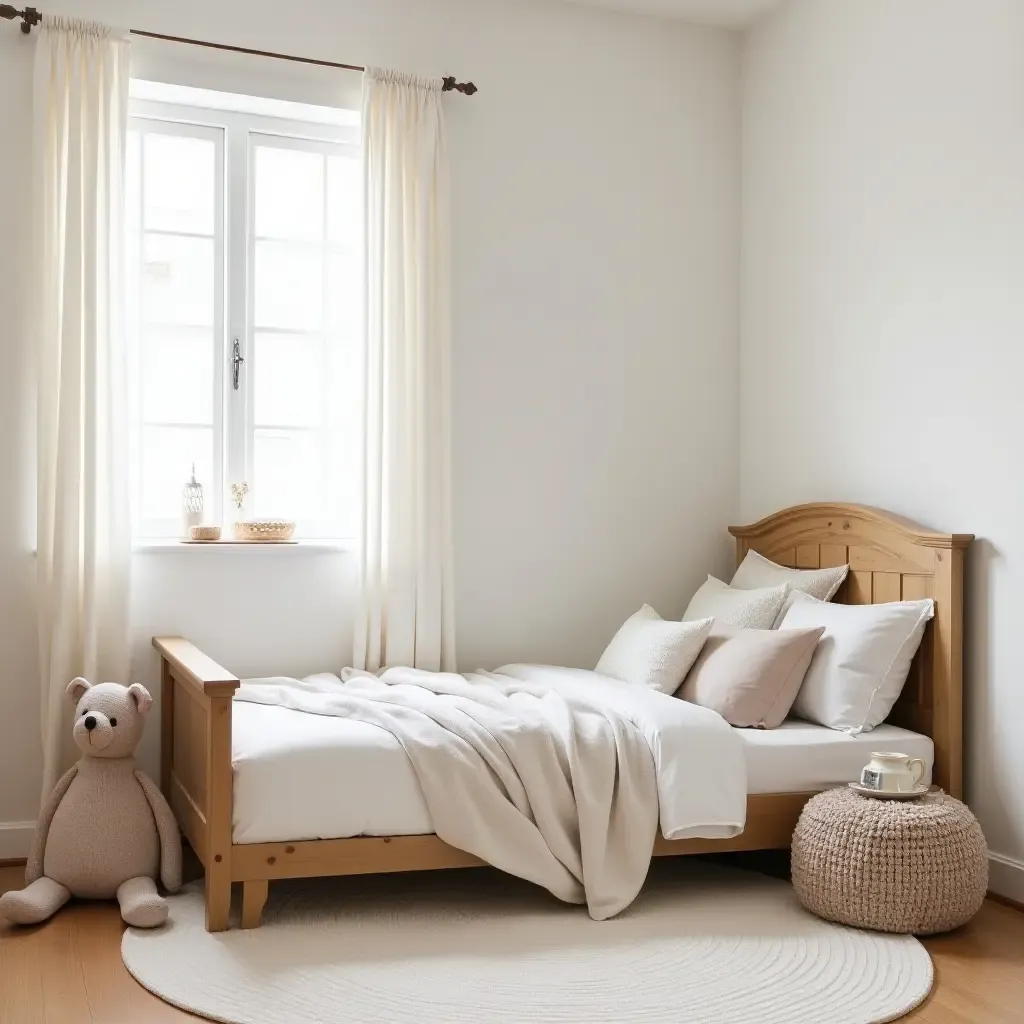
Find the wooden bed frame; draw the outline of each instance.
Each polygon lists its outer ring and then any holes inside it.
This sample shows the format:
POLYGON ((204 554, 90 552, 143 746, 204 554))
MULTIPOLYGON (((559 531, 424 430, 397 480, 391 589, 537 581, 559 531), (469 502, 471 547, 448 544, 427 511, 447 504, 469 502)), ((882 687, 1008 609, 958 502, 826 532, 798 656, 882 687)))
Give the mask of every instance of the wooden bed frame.
MULTIPOLYGON (((446 844, 434 835, 375 837, 248 844, 232 843, 232 697, 240 681, 184 639, 159 636, 152 641, 161 656, 161 786, 188 841, 205 868, 206 928, 212 932, 228 928, 233 883, 242 883, 241 927, 258 927, 271 879, 439 869, 481 865, 478 859, 446 844)), ((803 569, 851 564, 849 576, 835 601, 862 604, 932 597, 937 605, 902 695, 888 721, 933 737, 935 752, 933 780, 956 797, 962 794, 962 645, 964 553, 973 536, 936 533, 888 513, 860 506, 822 503, 791 507, 749 526, 729 528, 737 544, 737 562, 751 549, 781 564, 803 569)), ((656 840, 655 856, 788 848, 799 813, 813 792, 753 795, 748 799, 745 831, 729 840, 656 840)))

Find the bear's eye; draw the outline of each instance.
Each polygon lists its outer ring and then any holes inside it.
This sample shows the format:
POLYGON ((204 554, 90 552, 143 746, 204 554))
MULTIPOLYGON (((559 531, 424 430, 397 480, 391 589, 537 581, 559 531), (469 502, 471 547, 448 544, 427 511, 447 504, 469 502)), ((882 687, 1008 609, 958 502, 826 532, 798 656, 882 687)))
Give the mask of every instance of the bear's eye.
POLYGON ((117 719, 115 718, 111 718, 110 717, 109 722, 112 727, 116 727, 117 725, 117 719))
POLYGON ((84 715, 88 715, 89 714, 89 710, 87 708, 82 714, 84 715))

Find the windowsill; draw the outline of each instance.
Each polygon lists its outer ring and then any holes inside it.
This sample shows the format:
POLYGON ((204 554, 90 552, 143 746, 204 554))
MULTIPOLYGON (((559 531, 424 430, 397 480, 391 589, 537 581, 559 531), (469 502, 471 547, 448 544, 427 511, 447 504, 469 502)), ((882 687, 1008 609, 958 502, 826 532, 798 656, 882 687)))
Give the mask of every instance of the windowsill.
POLYGON ((222 541, 203 543, 189 542, 168 538, 139 538, 132 541, 132 553, 159 554, 208 551, 229 552, 251 552, 258 549, 261 553, 273 550, 279 556, 283 553, 290 552, 294 555, 304 555, 318 553, 354 552, 356 545, 353 539, 307 539, 284 543, 222 541))

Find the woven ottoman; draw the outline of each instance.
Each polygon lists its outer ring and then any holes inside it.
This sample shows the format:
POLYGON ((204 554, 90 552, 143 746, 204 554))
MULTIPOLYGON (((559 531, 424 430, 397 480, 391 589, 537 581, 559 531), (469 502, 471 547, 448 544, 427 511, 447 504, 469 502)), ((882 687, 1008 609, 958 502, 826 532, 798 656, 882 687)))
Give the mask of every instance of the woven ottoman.
POLYGON ((793 888, 804 907, 823 918, 852 926, 896 933, 929 934, 951 930, 969 921, 982 905, 988 882, 987 844, 977 820, 963 803, 939 791, 908 801, 873 799, 844 788, 819 793, 805 805, 793 835, 791 864, 793 888))

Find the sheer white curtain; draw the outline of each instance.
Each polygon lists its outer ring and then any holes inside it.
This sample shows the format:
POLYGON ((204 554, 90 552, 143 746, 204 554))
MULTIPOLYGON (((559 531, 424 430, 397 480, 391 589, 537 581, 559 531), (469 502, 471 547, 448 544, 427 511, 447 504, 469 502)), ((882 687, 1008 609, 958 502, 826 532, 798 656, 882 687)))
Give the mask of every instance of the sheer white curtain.
POLYGON ((354 647, 354 667, 374 671, 385 665, 406 665, 435 670, 455 670, 451 527, 450 326, 450 257, 447 161, 440 81, 369 68, 363 78, 362 126, 365 168, 366 232, 366 325, 364 434, 362 447, 361 592, 354 647))
POLYGON ((34 346, 37 370, 37 513, 39 650, 45 797, 71 756, 65 687, 74 676, 126 682, 129 667, 128 600, 130 545, 127 434, 127 371, 122 305, 122 184, 126 130, 129 46, 121 34, 99 24, 45 16, 36 43, 34 78, 35 177, 34 346))

